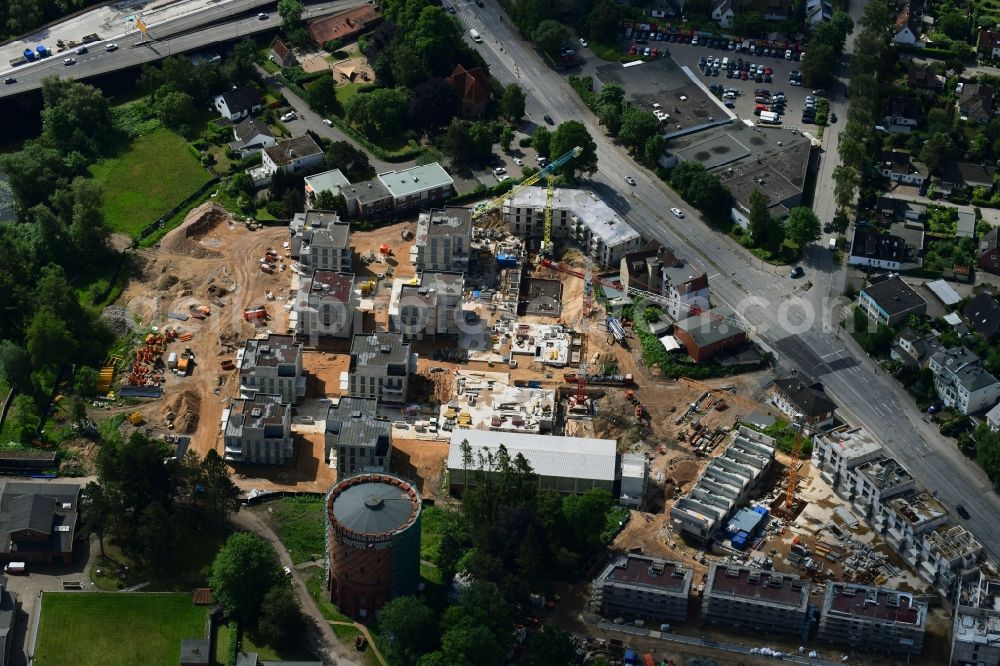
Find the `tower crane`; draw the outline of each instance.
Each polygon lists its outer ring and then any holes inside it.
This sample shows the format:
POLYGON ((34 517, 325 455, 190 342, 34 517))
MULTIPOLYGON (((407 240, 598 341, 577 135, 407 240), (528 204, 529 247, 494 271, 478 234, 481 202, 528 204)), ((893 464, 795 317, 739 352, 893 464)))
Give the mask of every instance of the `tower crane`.
POLYGON ((526 178, 506 193, 489 201, 481 203, 474 207, 472 214, 472 222, 474 223, 480 218, 491 211, 501 207, 506 199, 516 196, 520 192, 552 174, 559 168, 582 153, 583 149, 577 146, 551 162, 538 172, 526 178))
MULTIPOLYGON (((789 466, 788 479, 785 491, 784 507, 789 510, 794 504, 796 487, 798 478, 798 466, 797 462, 801 454, 802 442, 802 414, 796 414, 791 423, 794 433, 790 455, 793 461, 789 466)), ((770 405, 737 395, 721 388, 712 386, 708 384, 685 377, 681 377, 677 380, 687 385, 713 394, 754 409, 761 407, 771 409, 770 405)))
POLYGON ((551 255, 553 250, 551 237, 552 219, 552 204, 554 196, 555 176, 551 174, 547 176, 546 204, 544 214, 544 230, 543 241, 540 250, 541 256, 546 257, 551 255))

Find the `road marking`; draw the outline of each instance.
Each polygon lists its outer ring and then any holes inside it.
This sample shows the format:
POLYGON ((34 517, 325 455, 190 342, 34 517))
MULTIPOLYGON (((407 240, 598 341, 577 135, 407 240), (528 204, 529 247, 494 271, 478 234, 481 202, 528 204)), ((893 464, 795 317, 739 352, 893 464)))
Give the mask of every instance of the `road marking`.
POLYGON ((841 348, 841 349, 831 352, 820 357, 820 358, 825 359, 829 357, 838 355, 843 352, 846 351, 846 348, 841 348))

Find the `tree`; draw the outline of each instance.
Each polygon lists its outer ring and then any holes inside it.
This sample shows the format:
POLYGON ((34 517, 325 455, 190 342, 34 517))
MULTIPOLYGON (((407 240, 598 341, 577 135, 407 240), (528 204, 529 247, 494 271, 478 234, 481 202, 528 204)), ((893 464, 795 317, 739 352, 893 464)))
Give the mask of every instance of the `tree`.
POLYGON ((182 134, 186 134, 194 120, 196 112, 193 98, 188 93, 168 90, 162 90, 157 96, 155 104, 156 114, 159 119, 166 127, 180 131, 182 134))
POLYGON ((970 22, 967 16, 963 13, 957 10, 953 10, 944 13, 937 18, 936 27, 951 39, 956 41, 963 42, 968 38, 970 22))
POLYGON ((249 175, 243 171, 239 171, 228 178, 226 182, 226 189, 229 194, 234 197, 244 196, 250 198, 254 197, 256 188, 253 181, 249 175))
POLYGON ((171 517, 162 504, 154 501, 144 509, 140 517, 138 529, 139 549, 141 559, 151 571, 162 571, 170 565, 176 548, 177 532, 171 517))
POLYGON ((44 3, 33 0, 9 0, 7 14, 8 18, 6 26, 9 32, 14 35, 21 34, 42 24, 44 17, 44 3))
POLYGON ((816 44, 810 46, 807 57, 801 64, 802 75, 806 84, 810 86, 826 86, 832 81, 835 69, 832 65, 836 60, 834 48, 828 44, 816 44))
POLYGON ((577 172, 592 174, 597 171, 597 161, 596 144, 585 126, 581 122, 571 120, 560 124, 552 135, 549 146, 549 155, 553 160, 578 147, 582 148, 582 153, 559 168, 559 173, 568 179, 572 180, 577 172))
POLYGON ((210 584, 213 589, 213 596, 228 614, 248 626, 254 626, 261 612, 264 599, 270 589, 282 580, 278 557, 272 545, 263 539, 251 533, 235 533, 228 538, 225 545, 220 549, 213 562, 210 584))
POLYGON ((769 209, 768 197, 755 188, 751 193, 749 199, 748 231, 753 244, 758 247, 764 247, 768 242, 768 237, 772 224, 772 216, 769 209))
POLYGON ((506 650, 498 641, 497 637, 484 626, 476 625, 471 622, 465 622, 448 630, 442 636, 442 664, 478 664, 484 666, 500 666, 506 663, 506 650))
POLYGON ((621 141, 631 148, 636 149, 644 147, 647 140, 658 133, 660 122, 652 112, 629 105, 623 112, 621 128, 619 134, 621 141))
POLYGON ((586 34, 591 39, 606 42, 612 42, 617 34, 621 12, 620 8, 611 0, 596 0, 593 4, 586 20, 586 34))
POLYGON ((554 59, 560 58, 562 47, 569 41, 569 34, 563 26, 558 22, 550 18, 539 23, 537 27, 531 32, 531 36, 532 40, 541 51, 554 59))
POLYGON ((817 240, 821 233, 821 224, 819 219, 811 209, 806 207, 795 207, 790 211, 785 223, 785 233, 788 238, 797 244, 800 248, 817 240))
POLYGON ((416 664, 420 656, 434 646, 437 632, 434 614, 421 598, 413 596, 404 596, 392 600, 384 606, 379 615, 379 633, 383 640, 383 646, 393 663, 400 663, 405 665, 416 664))
POLYGON ((92 481, 87 484, 81 496, 81 512, 85 531, 97 536, 101 555, 105 557, 104 541, 105 535, 110 525, 111 517, 111 507, 102 487, 99 483, 92 481))
POLYGON ((163 441, 151 439, 135 431, 126 443, 117 438, 106 440, 100 449, 97 460, 98 479, 104 488, 106 498, 112 508, 112 527, 114 534, 125 550, 133 552, 140 551, 142 546, 138 534, 142 515, 151 504, 158 503, 168 511, 172 508, 176 489, 175 463, 164 463, 171 451, 163 441))
POLYGON ((523 0, 516 4, 512 17, 517 27, 521 30, 522 34, 532 34, 539 25, 544 21, 551 18, 554 14, 554 8, 551 0, 523 0))
POLYGON ((94 367, 86 366, 79 367, 75 374, 73 387, 75 392, 82 398, 92 398, 96 396, 99 377, 98 371, 94 367))
POLYGON ((43 107, 42 112, 42 138, 48 145, 58 148, 64 155, 78 152, 87 157, 94 157, 112 149, 114 143, 111 139, 113 134, 109 103, 100 90, 92 86, 56 76, 42 78, 43 107))
POLYGON ((278 648, 288 647, 295 644, 305 628, 305 619, 300 605, 294 590, 285 580, 271 588, 263 597, 257 629, 259 635, 268 645, 278 648))
POLYGON ((586 553, 596 552, 603 545, 600 536, 605 527, 605 516, 613 504, 613 500, 609 492, 603 489, 593 489, 581 495, 568 496, 564 498, 562 512, 566 522, 566 528, 576 541, 580 550, 586 553))
POLYGON ((347 217, 347 208, 345 199, 342 193, 335 194, 330 190, 321 190, 317 195, 314 203, 314 207, 321 210, 330 210, 335 211, 343 217, 347 217))
POLYGON ((340 115, 342 110, 336 96, 336 87, 332 77, 328 76, 324 76, 309 85, 307 92, 310 105, 316 110, 326 114, 340 115))
POLYGON ((30 445, 35 439, 39 428, 40 414, 34 400, 30 395, 22 393, 15 397, 11 407, 12 412, 8 417, 9 427, 17 442, 23 445, 30 445))
POLYGON ((850 15, 841 10, 836 10, 830 20, 822 23, 814 29, 810 51, 820 44, 825 44, 831 46, 836 54, 842 53, 847 35, 853 31, 854 25, 850 15))
POLYGON ((956 155, 957 151, 953 141, 950 135, 939 131, 938 133, 932 134, 924 144, 920 154, 920 159, 927 167, 930 172, 935 173, 939 173, 946 163, 950 159, 956 155))
POLYGON ((539 155, 548 157, 550 154, 550 145, 552 134, 548 129, 542 126, 540 126, 535 129, 532 139, 531 145, 539 155))
POLYGON ((648 139, 643 148, 643 161, 646 166, 650 168, 656 168, 658 162, 664 151, 665 141, 662 135, 658 133, 648 139))
POLYGON ((458 98, 453 87, 443 78, 434 78, 421 83, 413 89, 409 107, 409 112, 412 126, 417 129, 434 129, 444 126, 455 116, 458 109, 458 98))
POLYGON ((492 154, 492 148, 494 140, 493 131, 490 123, 482 121, 475 121, 469 128, 469 136, 471 156, 472 160, 483 161, 489 159, 492 154))
POLYGON ((599 123, 606 128, 610 136, 618 136, 621 130, 623 120, 621 107, 609 103, 599 105, 596 111, 599 123))
POLYGON ((346 113, 348 121, 358 126, 363 132, 383 137, 394 135, 403 129, 406 119, 410 99, 408 89, 398 88, 379 88, 370 92, 356 95, 348 102, 346 113))
POLYGON ((499 142, 501 149, 505 152, 509 152, 514 136, 514 132, 510 125, 504 125, 500 137, 499 142))
POLYGON ((334 141, 327 150, 325 157, 326 165, 340 170, 350 182, 357 182, 369 179, 375 176, 375 169, 371 166, 368 155, 365 151, 359 149, 347 141, 334 141))
POLYGON ((839 208, 844 208, 850 205, 853 200, 858 178, 857 170, 844 164, 836 165, 833 173, 833 177, 835 182, 835 196, 839 208))
POLYGON ((550 624, 545 624, 541 631, 535 634, 532 638, 529 662, 532 666, 565 666, 576 662, 575 648, 569 633, 563 629, 550 624))
POLYGON ((233 481, 225 462, 214 449, 210 449, 200 464, 198 479, 203 499, 203 505, 206 509, 211 520, 218 524, 224 524, 231 514, 236 513, 239 509, 239 501, 240 491, 233 481))
POLYGON ((0 344, 0 377, 9 388, 20 391, 30 387, 31 361, 28 353, 20 346, 9 340, 2 340, 0 344))
POLYGON ((455 64, 459 50, 463 44, 461 31, 458 23, 440 6, 429 5, 422 8, 415 23, 403 23, 407 28, 405 42, 422 65, 424 70, 432 76, 444 76, 450 74, 455 64))
POLYGON ((452 159, 456 164, 463 165, 470 162, 473 154, 470 133, 470 123, 456 118, 451 121, 441 139, 441 150, 452 159))
POLYGON ((52 370, 56 370, 73 358, 77 349, 76 339, 67 326, 66 322, 58 316, 49 303, 39 307, 32 319, 25 334, 27 346, 27 351, 31 358, 33 366, 37 369, 45 368, 52 370))
POLYGON ((282 25, 285 29, 298 27, 301 23, 304 10, 303 3, 299 0, 279 0, 278 5, 278 13, 282 20, 282 25))
POLYGON ((742 10, 737 12, 733 22, 733 29, 736 34, 746 37, 757 37, 764 33, 765 29, 765 23, 763 15, 758 10, 742 10))
POLYGON ((526 95, 520 86, 515 83, 511 83, 505 87, 500 100, 500 113, 512 121, 519 121, 525 114, 526 95))

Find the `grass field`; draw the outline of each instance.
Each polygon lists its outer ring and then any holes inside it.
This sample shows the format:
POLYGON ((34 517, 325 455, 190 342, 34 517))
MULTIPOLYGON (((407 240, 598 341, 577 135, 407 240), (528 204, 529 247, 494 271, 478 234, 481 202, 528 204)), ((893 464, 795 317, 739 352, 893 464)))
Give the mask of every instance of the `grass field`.
POLYGON ((189 196, 211 178, 209 172, 201 166, 182 138, 169 130, 159 129, 136 140, 127 151, 116 157, 105 160, 91 167, 92 176, 104 189, 104 213, 107 225, 112 231, 126 233, 134 238, 140 230, 189 196))
POLYGON ((66 664, 81 666, 133 666, 137 664, 178 664, 180 639, 204 637, 208 608, 193 606, 190 593, 169 594, 155 593, 47 593, 44 598, 34 663, 40 666, 62 666, 66 664))
POLYGON ((322 557, 325 551, 325 528, 324 501, 322 497, 301 496, 284 498, 264 505, 259 511, 272 526, 287 549, 294 563, 298 564, 322 557))

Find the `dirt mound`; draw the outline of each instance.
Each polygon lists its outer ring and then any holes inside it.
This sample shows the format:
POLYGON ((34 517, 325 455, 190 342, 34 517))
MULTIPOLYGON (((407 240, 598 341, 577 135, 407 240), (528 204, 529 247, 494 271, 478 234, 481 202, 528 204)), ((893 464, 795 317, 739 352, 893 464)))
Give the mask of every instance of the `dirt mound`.
POLYGON ((175 254, 198 258, 222 257, 222 253, 204 246, 199 242, 200 238, 209 232, 217 225, 221 223, 228 224, 231 220, 231 216, 225 208, 213 202, 208 202, 190 211, 181 225, 167 234, 162 241, 162 247, 165 251, 175 254))
POLYGON ((168 290, 178 283, 179 279, 177 276, 170 274, 166 274, 161 276, 157 282, 156 287, 157 290, 164 291, 168 290))
POLYGON ((197 393, 190 389, 186 389, 173 397, 166 405, 164 416, 165 422, 173 422, 175 431, 184 434, 191 434, 198 428, 201 400, 197 393))

